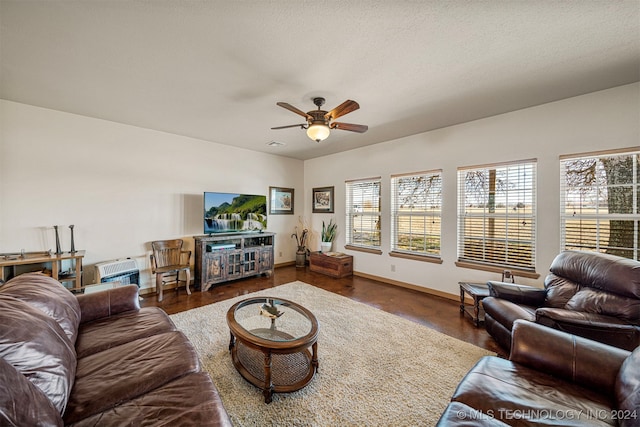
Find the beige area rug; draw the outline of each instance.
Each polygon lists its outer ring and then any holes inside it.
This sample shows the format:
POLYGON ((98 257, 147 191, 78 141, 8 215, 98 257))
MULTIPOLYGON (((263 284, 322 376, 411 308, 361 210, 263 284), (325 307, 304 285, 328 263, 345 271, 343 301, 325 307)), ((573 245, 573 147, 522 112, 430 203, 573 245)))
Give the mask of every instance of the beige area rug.
POLYGON ((458 383, 480 357, 493 353, 394 315, 301 282, 295 282, 180 313, 171 316, 177 327, 187 335, 198 351, 205 370, 209 372, 219 391, 234 426, 434 426, 447 405, 458 383), (265 404, 261 391, 243 379, 233 366, 228 349, 229 331, 226 322, 226 312, 236 302, 251 296, 270 296, 291 300, 309 309, 317 318, 320 325, 318 342, 319 372, 305 388, 292 393, 275 393, 271 404, 265 404))

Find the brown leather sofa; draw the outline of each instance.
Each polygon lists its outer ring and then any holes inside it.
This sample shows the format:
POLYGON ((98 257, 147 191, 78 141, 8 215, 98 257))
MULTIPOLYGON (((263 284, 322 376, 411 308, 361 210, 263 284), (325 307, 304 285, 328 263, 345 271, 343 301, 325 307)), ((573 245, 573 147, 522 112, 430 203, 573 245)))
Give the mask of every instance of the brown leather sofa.
POLYGON ((640 424, 640 347, 631 352, 523 320, 517 320, 513 328, 513 343, 509 360, 493 356, 485 356, 470 370, 459 384, 437 425, 441 427, 450 426, 534 426, 538 425, 607 426, 633 427, 640 424))
POLYGON ((104 426, 172 425, 228 426, 232 425, 208 373, 202 371, 197 354, 188 339, 177 329, 164 311, 156 307, 140 308, 137 286, 131 285, 100 292, 75 296, 54 279, 37 273, 18 275, 0 287, 0 425, 21 426, 104 426))
POLYGON ((507 351, 511 346, 511 332, 514 322, 518 319, 527 320, 628 350, 632 350, 640 345, 640 262, 625 258, 593 252, 566 251, 559 254, 553 261, 544 283, 544 289, 499 282, 488 282, 491 296, 481 301, 485 312, 485 326, 490 335, 507 351))

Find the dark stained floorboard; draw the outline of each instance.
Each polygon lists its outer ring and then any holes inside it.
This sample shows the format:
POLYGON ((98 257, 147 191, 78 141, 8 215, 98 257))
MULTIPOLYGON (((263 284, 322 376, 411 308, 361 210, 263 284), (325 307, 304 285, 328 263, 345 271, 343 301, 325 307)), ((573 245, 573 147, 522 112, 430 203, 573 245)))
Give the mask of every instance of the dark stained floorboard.
POLYGON ((460 313, 459 302, 418 291, 404 288, 357 276, 339 279, 335 279, 322 274, 310 271, 308 267, 302 268, 289 266, 277 268, 270 277, 258 276, 230 282, 216 286, 206 292, 192 289, 192 295, 187 295, 183 287, 178 291, 165 289, 163 302, 158 303, 155 294, 146 295, 141 302, 141 306, 160 306, 168 313, 172 314, 213 303, 298 280, 341 295, 413 321, 451 336, 505 356, 504 352, 488 334, 481 324, 480 329, 474 326, 469 317, 460 313))

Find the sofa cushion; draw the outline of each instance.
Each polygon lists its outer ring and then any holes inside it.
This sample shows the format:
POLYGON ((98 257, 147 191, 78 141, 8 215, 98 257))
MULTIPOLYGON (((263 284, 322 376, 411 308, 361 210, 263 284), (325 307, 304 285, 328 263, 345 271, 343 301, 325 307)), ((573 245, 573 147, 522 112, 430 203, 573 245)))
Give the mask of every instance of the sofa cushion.
POLYGON ((163 420, 164 425, 171 426, 199 426, 203 425, 232 426, 229 418, 216 389, 208 374, 204 372, 188 374, 145 394, 114 407, 76 422, 73 427, 98 426, 109 420, 109 425, 135 426, 145 425, 150 420, 163 420))
POLYGON ((568 279, 557 276, 550 272, 545 279, 544 286, 547 291, 544 306, 555 308, 564 308, 567 303, 575 294, 580 288, 578 284, 568 279))
POLYGON ((24 375, 35 385, 42 390, 59 412, 63 413, 71 390, 73 386, 76 372, 76 354, 73 346, 63 330, 55 320, 44 313, 25 302, 9 296, 0 294, 0 357, 10 364, 19 372, 24 375))
POLYGON ((45 396, 43 392, 2 358, 0 358, 0 393, 0 426, 63 426, 61 415, 49 399, 45 396))
POLYGON ((640 347, 637 347, 632 353, 623 363, 617 377, 615 388, 615 395, 619 410, 621 411, 621 415, 620 426, 625 427, 639 426, 640 422, 640 347))
POLYGON ((640 299, 640 262, 630 259, 595 252, 565 251, 556 256, 550 268, 551 273, 566 278, 581 285, 616 293, 628 297, 640 299))
POLYGON ((539 308, 536 312, 536 323, 558 330, 583 337, 623 349, 631 351, 637 347, 640 343, 640 327, 631 324, 621 319, 594 313, 581 312, 564 309, 550 308, 539 308))
POLYGON ((181 332, 173 331, 136 340, 78 359, 78 364, 75 384, 69 399, 67 410, 63 416, 65 423, 69 424, 110 409, 143 395, 187 374, 199 371, 200 367, 198 356, 190 342, 181 332))
POLYGON ((622 319, 635 324, 640 324, 640 299, 626 297, 612 293, 591 288, 583 288, 574 295, 566 304, 566 308, 570 310, 582 312, 593 313, 622 319))
POLYGON ((473 367, 458 386, 451 400, 460 402, 476 410, 494 417, 510 425, 532 425, 536 424, 549 425, 555 416, 557 422, 570 421, 576 425, 613 426, 617 425, 617 420, 612 418, 612 409, 610 399, 596 390, 591 390, 562 380, 548 374, 540 372, 498 357, 486 356, 473 367))
POLYGON ((75 346, 79 358, 145 337, 175 330, 175 326, 169 317, 162 309, 155 307, 148 307, 135 311, 131 311, 81 324, 79 330, 79 336, 75 346))
POLYGON ((81 309, 81 324, 93 321, 129 311, 134 311, 140 309, 138 294, 138 287, 134 284, 130 284, 108 289, 98 292, 77 295, 77 299, 81 309))
POLYGON ((518 305, 504 299, 493 297, 486 297, 482 302, 484 310, 496 321, 504 326, 509 330, 512 330, 514 320, 522 319, 530 321, 535 321, 535 307, 533 307, 522 305, 518 305))
POLYGON ((79 305, 76 297, 59 282, 51 277, 38 273, 28 273, 17 276, 9 281, 0 288, 0 294, 5 295, 9 295, 21 300, 40 310, 57 321, 69 338, 72 344, 75 343, 81 314, 79 305))

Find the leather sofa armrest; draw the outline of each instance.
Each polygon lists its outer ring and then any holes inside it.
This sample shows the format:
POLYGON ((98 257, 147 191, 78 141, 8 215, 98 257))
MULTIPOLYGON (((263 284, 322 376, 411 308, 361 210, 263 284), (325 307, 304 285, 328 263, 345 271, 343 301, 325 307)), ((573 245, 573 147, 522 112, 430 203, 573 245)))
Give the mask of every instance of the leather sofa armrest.
POLYGON ((526 305, 536 307, 542 306, 545 300, 546 294, 546 290, 530 286, 494 281, 487 282, 491 296, 507 300, 517 304, 526 305))
POLYGON ((553 375, 588 388, 594 388, 602 390, 611 395, 615 393, 615 385, 618 372, 624 361, 631 353, 627 351, 574 335, 568 334, 548 327, 525 321, 517 320, 514 324, 512 332, 512 345, 509 359, 515 363, 521 364, 541 372, 553 375))
POLYGON ((87 294, 82 294, 77 296, 81 311, 81 323, 88 322, 120 313, 140 309, 137 285, 126 285, 98 292, 87 294))

